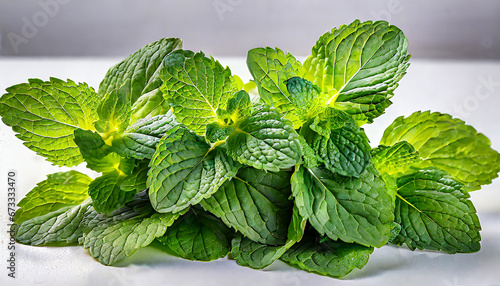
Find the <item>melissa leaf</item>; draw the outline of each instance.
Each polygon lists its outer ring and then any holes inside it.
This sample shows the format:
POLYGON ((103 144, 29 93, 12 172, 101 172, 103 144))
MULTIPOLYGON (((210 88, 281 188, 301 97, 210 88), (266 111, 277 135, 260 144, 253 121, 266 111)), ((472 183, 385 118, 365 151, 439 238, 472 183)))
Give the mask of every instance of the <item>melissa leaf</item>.
POLYGON ((408 65, 408 42, 405 36, 398 28, 383 21, 374 22, 370 21, 362 22, 357 20, 349 25, 344 25, 322 35, 312 49, 311 54, 304 63, 305 78, 320 87, 322 91, 329 94, 327 103, 350 114, 359 122, 373 122, 374 118, 380 116, 391 103, 389 99, 393 96, 394 89, 398 86, 398 82, 406 72, 408 65))
POLYGON ((426 169, 402 177, 397 180, 398 190, 395 212, 395 220, 401 227, 400 234, 391 242, 398 245, 405 244, 412 250, 416 248, 421 249, 439 250, 449 253, 477 252, 480 248, 480 232, 481 226, 474 207, 469 199, 469 194, 461 190, 463 185, 451 178, 445 173, 438 170, 426 169))
POLYGON ((98 102, 98 98, 93 89, 86 84, 82 83, 78 84, 70 80, 66 82, 56 78, 50 78, 50 81, 43 81, 39 79, 29 79, 28 82, 12 86, 6 89, 7 93, 0 98, 0 114, 4 123, 12 128, 18 138, 24 141, 24 145, 58 166, 75 166, 84 161, 79 150, 73 139, 73 132, 79 128, 93 130, 93 123, 97 118, 96 109, 98 102))
POLYGON ((466 192, 480 189, 481 185, 490 184, 493 179, 497 177, 500 170, 500 154, 491 148, 490 140, 460 119, 454 118, 447 114, 425 112, 416 112, 408 117, 398 117, 385 131, 380 144, 391 145, 401 141, 406 141, 413 146, 423 160, 413 165, 421 169, 435 167, 445 171, 464 184, 466 192))
POLYGON ((235 175, 239 167, 219 146, 213 148, 200 137, 179 124, 168 131, 158 144, 150 165, 148 176, 149 195, 153 206, 158 212, 178 212, 198 203, 211 195, 227 180, 235 175))

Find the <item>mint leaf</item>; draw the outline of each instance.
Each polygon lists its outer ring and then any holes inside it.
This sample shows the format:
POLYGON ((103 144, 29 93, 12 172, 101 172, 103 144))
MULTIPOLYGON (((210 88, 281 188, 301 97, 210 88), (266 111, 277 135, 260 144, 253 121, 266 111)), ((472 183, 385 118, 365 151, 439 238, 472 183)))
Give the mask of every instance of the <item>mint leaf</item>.
POLYGON ((175 38, 165 38, 158 41, 153 42, 145 46, 129 56, 119 63, 108 70, 99 87, 99 97, 101 98, 110 93, 114 90, 119 88, 128 80, 130 80, 130 84, 125 92, 128 96, 128 101, 133 103, 142 95, 159 87, 162 83, 159 75, 164 58, 174 50, 181 48, 182 44, 181 39, 175 38))
POLYGON ((116 210, 109 215, 99 214, 95 211, 88 213, 82 223, 86 226, 83 229, 84 235, 78 240, 90 252, 91 256, 95 258, 104 265, 111 265, 127 257, 129 257, 139 248, 148 246, 154 239, 163 235, 168 227, 183 213, 171 214, 172 213, 161 214, 155 212, 150 203, 146 191, 136 195, 133 200, 121 208, 116 210))
POLYGON ((134 103, 131 108, 132 111, 130 119, 130 122, 133 123, 139 120, 139 119, 153 117, 157 115, 165 114, 170 110, 170 106, 164 98, 160 88, 157 88, 140 96, 134 103))
POLYGON ((259 243, 241 235, 237 235, 232 242, 231 256, 237 261, 238 265, 249 267, 256 269, 261 269, 271 265, 274 261, 278 259, 291 247, 297 242, 301 240, 303 235, 307 220, 303 219, 300 215, 297 208, 294 207, 293 214, 288 230, 287 240, 285 244, 281 246, 271 246, 259 243))
POLYGON ((40 216, 33 217, 14 226, 16 242, 31 245, 67 245, 76 244, 82 235, 81 223, 88 210, 91 200, 87 199, 79 205, 74 206, 68 205, 44 214, 40 216))
POLYGON ((73 131, 79 128, 94 130, 93 123, 97 118, 96 111, 98 98, 93 89, 84 83, 78 84, 70 80, 66 82, 56 78, 51 78, 45 82, 39 79, 29 79, 28 82, 12 86, 6 89, 7 93, 0 98, 0 114, 4 123, 12 128, 18 138, 24 141, 24 145, 58 166, 74 166, 80 164, 83 160, 78 148, 73 141, 73 131))
POLYGON ((250 239, 264 244, 277 245, 285 243, 287 236, 287 230, 290 220, 293 202, 288 199, 290 195, 290 175, 286 172, 275 173, 258 170, 251 168, 242 168, 232 180, 226 182, 210 197, 200 202, 204 209, 212 213, 221 219, 227 225, 237 230, 250 239))
POLYGON ((325 169, 321 168, 306 169, 302 167, 297 168, 291 180, 292 186, 292 192, 301 215, 308 219, 310 223, 321 235, 325 234, 330 238, 334 240, 340 239, 346 242, 352 242, 368 246, 380 247, 387 243, 390 233, 394 216, 394 206, 393 201, 387 191, 384 182, 371 164, 359 178, 338 176, 331 173, 325 169))
POLYGON ((312 49, 311 54, 304 63, 305 78, 320 87, 322 91, 329 94, 328 103, 337 108, 344 110, 360 122, 373 122, 374 118, 380 116, 391 103, 389 99, 393 96, 394 89, 398 86, 398 82, 405 73, 408 66, 408 42, 405 36, 398 28, 383 21, 371 22, 373 21, 361 22, 357 20, 349 25, 344 25, 322 35, 312 49))
POLYGON ((121 190, 127 192, 132 192, 137 193, 146 189, 147 187, 147 180, 149 168, 149 160, 144 160, 137 163, 132 172, 124 178, 120 185, 121 190))
POLYGON ((113 172, 120 163, 122 159, 117 153, 112 152, 111 146, 107 145, 99 134, 99 133, 88 130, 78 129, 74 133, 74 140, 80 149, 80 151, 87 164, 87 168, 88 168, 97 172, 113 172))
POLYGON ((122 206, 127 202, 133 199, 135 192, 127 192, 122 190, 120 186, 125 176, 115 169, 115 171, 103 174, 102 176, 95 179, 89 186, 88 191, 93 201, 93 206, 96 211, 100 213, 108 213, 122 206))
POLYGON ((173 226, 168 227, 165 235, 156 239, 162 244, 161 249, 171 254, 185 259, 203 261, 209 261, 224 257, 230 252, 230 241, 234 233, 221 221, 215 217, 201 210, 191 210, 180 218, 174 222, 173 226))
POLYGON ((225 68, 217 61, 212 58, 208 58, 201 52, 195 54, 190 51, 178 50, 166 57, 163 63, 163 68, 161 73, 161 77, 164 82, 161 89, 165 97, 172 107, 178 121, 197 133, 203 136, 207 124, 217 121, 217 112, 218 108, 225 108, 228 99, 236 90, 236 86, 233 82, 229 68, 225 68))
POLYGON ((380 145, 380 146, 372 150, 372 160, 376 168, 379 172, 384 173, 390 175, 401 175, 407 172, 412 165, 416 164, 421 161, 419 154, 411 144, 405 141, 401 141, 391 146, 380 145))
POLYGON ((305 79, 298 77, 292 77, 285 81, 287 89, 290 95, 290 99, 293 104, 298 115, 302 122, 306 121, 310 118, 314 118, 322 109, 325 105, 326 101, 326 95, 322 93, 319 87, 315 85, 311 82, 305 79))
POLYGON ((227 153, 240 162, 258 169, 262 169, 272 171, 277 171, 292 167, 299 162, 301 155, 301 150, 298 136, 292 126, 290 121, 285 119, 275 110, 265 106, 257 106, 252 112, 251 116, 237 123, 232 134, 227 138, 227 153))
POLYGON ((232 97, 228 99, 226 111, 228 112, 232 120, 236 122, 240 119, 250 116, 251 110, 250 111, 251 103, 249 94, 245 90, 241 90, 236 92, 232 97))
POLYGON ((171 111, 169 111, 165 114, 139 120, 129 127, 120 135, 115 137, 112 142, 112 149, 121 156, 135 158, 140 160, 145 159, 151 159, 156 149, 156 146, 166 132, 178 124, 175 119, 175 117, 171 111))
POLYGON ((234 131, 232 127, 226 124, 218 122, 214 123, 211 123, 206 126, 205 137, 206 141, 210 143, 215 143, 219 141, 225 141, 228 136, 234 131))
POLYGON ((313 235, 308 235, 300 242, 291 247, 281 258, 281 260, 292 266, 303 270, 321 275, 337 278, 342 277, 348 274, 356 268, 362 269, 367 263, 370 255, 373 251, 373 248, 364 246, 326 239, 326 241, 318 242, 318 238, 313 235))
POLYGON ((239 167, 220 147, 211 147, 203 138, 195 134, 179 124, 168 131, 158 144, 154 155, 151 161, 148 176, 149 195, 153 206, 158 212, 178 212, 198 203, 211 195, 227 180, 235 175, 239 167))
POLYGON ((451 253, 477 252, 480 248, 480 223, 467 192, 461 190, 463 185, 451 178, 443 171, 428 169, 419 171, 397 179, 398 189, 395 212, 395 220, 402 228, 398 236, 392 242, 399 245, 405 243, 412 251, 416 248, 421 249, 439 250, 451 253))
POLYGON ((256 48, 249 51, 247 57, 247 64, 251 74, 257 86, 261 100, 267 104, 274 107, 284 114, 287 119, 291 120, 294 125, 300 126, 301 123, 296 112, 285 82, 290 78, 296 76, 301 76, 302 70, 301 64, 289 53, 285 53, 278 48, 274 49, 268 47, 266 48, 256 48))
POLYGON ((400 141, 406 141, 413 146, 423 160, 413 166, 422 169, 430 167, 435 167, 443 170, 450 174, 456 179, 465 184, 465 191, 472 191, 480 189, 481 185, 490 184, 492 180, 497 177, 500 170, 500 154, 491 148, 490 140, 460 119, 454 118, 447 114, 425 112, 416 112, 408 117, 398 117, 385 131, 380 144, 387 145, 392 145, 400 141))
POLYGON ((126 81, 123 86, 110 92, 109 94, 106 94, 97 108, 97 113, 99 116, 99 120, 94 123, 97 130, 102 133, 106 133, 112 135, 122 132, 130 124, 131 106, 128 96, 126 92, 130 84, 130 81, 126 81))
POLYGON ((18 204, 19 209, 15 212, 14 223, 19 224, 29 219, 55 211, 65 207, 77 205, 81 203, 89 197, 87 193, 88 186, 92 179, 86 175, 74 170, 66 172, 60 172, 48 175, 46 180, 39 182, 36 187, 31 190, 18 204))

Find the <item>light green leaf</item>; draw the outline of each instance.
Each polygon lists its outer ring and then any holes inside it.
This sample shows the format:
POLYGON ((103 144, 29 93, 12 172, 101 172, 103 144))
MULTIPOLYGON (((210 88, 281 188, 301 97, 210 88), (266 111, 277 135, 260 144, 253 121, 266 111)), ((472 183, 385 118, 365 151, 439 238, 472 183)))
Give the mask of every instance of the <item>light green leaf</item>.
POLYGON ((224 123, 218 122, 214 122, 216 123, 211 123, 206 126, 205 137, 206 141, 210 143, 215 143, 219 141, 225 141, 226 139, 234 130, 232 127, 224 123))
POLYGON ((166 132, 178 124, 175 119, 175 117, 171 111, 169 111, 165 114, 155 116, 150 118, 142 119, 127 128, 122 134, 115 137, 112 142, 112 150, 124 157, 132 157, 140 160, 145 159, 151 159, 156 149, 156 146, 166 132))
POLYGON ((256 48, 249 51, 247 57, 247 64, 257 86, 259 95, 262 101, 269 105, 274 107, 286 115, 287 119, 291 120, 294 125, 300 126, 301 123, 298 117, 286 86, 286 80, 293 77, 302 75, 302 65, 290 53, 285 53, 278 48, 274 49, 268 47, 266 48, 256 48))
POLYGON ((117 170, 103 174, 102 176, 97 178, 92 182, 90 184, 88 190, 89 194, 92 198, 93 202, 93 206, 96 211, 100 213, 109 213, 124 205, 126 202, 131 201, 136 193, 134 192, 127 192, 121 189, 120 186, 125 176, 117 170))
POLYGON ((236 122, 251 115, 250 114, 251 101, 249 95, 245 90, 241 90, 236 92, 232 97, 228 99, 226 111, 230 114, 229 115, 233 122, 236 122))
POLYGON ((489 139, 461 120, 446 114, 427 112, 416 112, 408 117, 398 117, 385 131, 380 144, 385 145, 392 145, 401 141, 406 141, 414 146, 423 160, 413 166, 421 169, 431 167, 435 167, 443 170, 450 174, 456 179, 465 184, 465 191, 471 191, 480 189, 481 185, 490 184, 493 179, 497 177, 500 170, 500 154, 491 148, 489 139))
POLYGON ((115 170, 117 166, 119 166, 122 159, 117 153, 112 152, 111 146, 107 145, 99 134, 90 130, 76 129, 74 133, 74 141, 80 149, 80 151, 87 164, 87 168, 88 168, 97 172, 111 172, 115 170))
POLYGON ((83 202, 75 206, 69 205, 60 208, 54 211, 49 212, 39 216, 33 217, 14 226, 16 242, 31 245, 60 245, 58 246, 76 244, 82 235, 82 230, 81 223, 90 206, 91 202, 90 197, 83 202))
POLYGON ((227 153, 240 162, 258 169, 262 169, 272 171, 277 171, 292 167, 299 162, 302 155, 298 136, 292 126, 290 121, 284 118, 274 109, 264 106, 257 106, 252 112, 251 116, 239 122, 233 127, 234 131, 227 139, 227 153))
POLYGON ((131 174, 127 175, 123 180, 120 186, 121 190, 128 192, 132 192, 137 193, 146 189, 147 187, 147 180, 149 168, 149 160, 144 160, 137 163, 133 170, 131 174))
POLYGON ((411 166, 420 162, 421 160, 418 153, 413 146, 409 143, 405 141, 401 141, 391 146, 380 145, 380 146, 372 150, 372 160, 376 168, 379 172, 384 173, 390 175, 402 175, 408 171, 411 166))
POLYGON ((79 150, 73 140, 73 131, 79 128, 94 130, 93 123, 97 118, 96 109, 98 102, 98 98, 93 89, 84 83, 78 84, 70 80, 66 82, 55 78, 45 82, 39 79, 29 79, 28 82, 12 86, 6 89, 7 93, 0 98, 0 114, 4 123, 12 128, 18 138, 24 141, 24 145, 58 166, 75 166, 84 161, 79 150))
POLYGON ((126 92, 131 82, 127 80, 121 88, 112 91, 104 97, 97 108, 97 113, 99 116, 99 120, 94 123, 97 131, 111 135, 122 132, 127 128, 130 122, 131 109, 131 105, 126 92))
POLYGON ((342 277, 348 274, 356 268, 361 269, 368 263, 369 255, 373 252, 373 248, 362 246, 361 245, 329 240, 319 242, 317 237, 312 235, 308 235, 300 242, 291 247, 281 258, 281 260, 292 266, 303 270, 321 275, 337 278, 342 277))
POLYGON ((121 62, 109 69, 106 74, 99 87, 99 94, 101 98, 110 93, 114 90, 121 87, 127 80, 131 80, 127 92, 129 102, 133 103, 142 95, 160 87, 162 82, 159 75, 164 58, 174 50, 181 48, 182 44, 181 39, 175 38, 164 38, 160 40, 150 43, 129 56, 121 62))
POLYGON ((405 73, 408 66, 408 42, 405 36, 398 28, 383 21, 371 22, 373 21, 361 22, 357 20, 349 25, 343 25, 339 29, 335 28, 321 36, 312 50, 311 54, 304 63, 305 78, 319 86, 323 92, 328 93, 330 97, 327 102, 334 106, 347 112, 360 122, 373 122, 374 118, 380 116, 391 103, 389 99, 393 96, 394 89, 398 86, 398 82, 405 73))
POLYGON ((233 177, 240 166, 226 155, 224 150, 219 147, 212 148, 204 139, 179 124, 168 131, 158 144, 156 151, 151 161, 148 176, 149 195, 153 206, 158 212, 178 212, 198 203, 211 195, 227 180, 233 177))
POLYGON ((89 197, 87 192, 88 186, 92 179, 86 175, 74 170, 66 172, 60 172, 48 175, 46 180, 39 182, 36 187, 31 190, 18 204, 19 209, 15 212, 14 223, 19 224, 26 220, 52 212, 65 207, 77 205, 81 203, 89 197))
POLYGON ((326 94, 322 93, 319 87, 315 85, 311 82, 305 79, 298 77, 293 77, 286 80, 286 86, 288 91, 290 95, 290 99, 293 104, 298 115, 301 121, 304 122, 310 118, 314 118, 322 109, 325 105, 327 99, 326 94))
POLYGON ((165 97, 172 107, 178 121, 197 133, 203 136, 207 124, 217 121, 217 110, 220 108, 225 108, 228 99, 236 90, 236 85, 231 77, 231 72, 229 68, 225 68, 217 61, 212 58, 208 58, 201 52, 195 54, 190 51, 179 50, 174 52, 165 58, 161 75, 164 82, 161 89, 165 97))
POLYGON ((264 244, 275 245, 279 245, 285 243, 287 236, 287 230, 291 217, 293 203, 288 199, 291 193, 290 188, 290 175, 286 172, 275 173, 258 170, 251 168, 242 168, 233 179, 223 184, 215 194, 200 202, 204 209, 212 213, 223 220, 225 224, 235 229, 250 239, 264 244))
POLYGON ((230 241, 234 234, 224 223, 215 217, 201 210, 192 210, 174 222, 172 226, 168 228, 164 236, 156 238, 162 245, 161 249, 171 254, 185 259, 203 261, 210 261, 224 257, 230 252, 230 241))
POLYGON ((474 207, 467 192, 461 190, 463 185, 451 178, 445 173, 439 170, 427 169, 402 177, 397 180, 398 188, 398 193, 396 201, 395 220, 402 228, 399 234, 393 242, 398 245, 405 244, 412 250, 416 248, 421 249, 439 250, 451 253, 477 252, 480 248, 480 232, 481 226, 474 207))
POLYGON ((111 265, 127 257, 129 257, 139 248, 148 246, 154 239, 163 235, 168 227, 183 213, 172 214, 172 213, 161 214, 155 212, 150 203, 146 192, 137 194, 134 199, 123 207, 113 212, 108 216, 93 211, 86 216, 86 220, 82 222, 85 225, 83 237, 78 241, 87 249, 89 249, 91 256, 95 258, 104 265, 111 265))
POLYGON ((340 239, 346 242, 352 242, 368 246, 380 247, 387 243, 394 218, 394 207, 393 200, 386 190, 385 183, 371 164, 359 178, 337 176, 322 168, 307 169, 303 168, 297 168, 291 180, 292 184, 292 192, 301 215, 309 220, 310 224, 322 235, 326 234, 330 238, 334 240, 340 239))
POLYGON ((280 258, 289 248, 302 239, 307 220, 301 217, 296 207, 294 207, 293 214, 288 230, 287 240, 285 244, 281 246, 271 246, 255 242, 248 238, 241 235, 236 236, 233 240, 231 253, 232 257, 236 260, 239 265, 249 267, 256 269, 262 269, 272 264, 276 260, 280 258))
POLYGON ((170 106, 164 98, 160 88, 157 88, 140 96, 134 103, 131 108, 132 111, 130 119, 131 124, 139 120, 139 119, 153 117, 157 115, 165 114, 170 110, 170 106))

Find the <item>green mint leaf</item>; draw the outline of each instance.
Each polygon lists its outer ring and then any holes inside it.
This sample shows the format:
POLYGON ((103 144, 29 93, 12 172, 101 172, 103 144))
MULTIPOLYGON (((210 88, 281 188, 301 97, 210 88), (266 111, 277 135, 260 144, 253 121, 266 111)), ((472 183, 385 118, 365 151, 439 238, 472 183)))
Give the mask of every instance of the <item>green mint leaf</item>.
POLYGON ((251 116, 237 123, 234 127, 234 131, 226 140, 228 154, 241 163, 260 169, 275 171, 292 167, 300 161, 301 155, 301 150, 298 136, 291 124, 289 120, 282 118, 282 115, 274 109, 262 105, 255 107, 251 116))
POLYGON ((251 100, 249 95, 245 90, 241 90, 236 92, 232 97, 228 99, 227 106, 226 110, 233 122, 237 122, 241 119, 248 117, 251 113, 251 100))
POLYGON ((77 129, 74 133, 74 140, 80 149, 80 151, 86 163, 88 168, 97 172, 112 172, 119 166, 122 159, 117 153, 112 152, 111 146, 107 145, 98 133, 89 130, 77 129))
POLYGON ((460 120, 447 114, 426 112, 416 112, 408 117, 398 117, 385 131, 380 144, 385 145, 392 145, 401 141, 406 141, 412 145, 423 159, 420 163, 413 166, 421 169, 431 167, 435 167, 443 170, 450 174, 456 179, 465 184, 465 191, 471 191, 480 189, 481 185, 490 184, 493 179, 497 177, 500 170, 500 154, 491 148, 491 144, 488 138, 460 120))
POLYGON ((88 186, 92 179, 86 175, 74 170, 66 172, 60 172, 48 175, 46 180, 39 182, 36 187, 31 190, 18 204, 19 209, 15 212, 14 223, 19 224, 26 220, 52 212, 65 207, 77 205, 81 203, 89 197, 87 192, 88 186))
POLYGON ((326 94, 322 93, 319 87, 315 85, 311 82, 305 79, 298 77, 292 77, 285 81, 287 89, 290 95, 290 99, 293 104, 298 115, 302 122, 306 121, 310 118, 314 118, 322 109, 325 105, 326 99, 326 94))
POLYGON ((146 189, 147 187, 147 180, 149 168, 149 160, 144 160, 139 162, 138 162, 131 173, 125 177, 121 183, 120 187, 122 191, 127 192, 132 192, 137 193, 146 189))
POLYGON ((155 212, 150 203, 146 191, 136 195, 134 199, 121 208, 114 211, 108 216, 93 211, 86 215, 84 220, 83 237, 78 240, 90 252, 91 256, 95 258, 104 265, 111 265, 127 257, 130 257, 137 249, 148 246, 154 239, 163 235, 168 227, 182 214, 182 212, 174 214, 170 213, 162 214, 155 212))
POLYGON ((129 127, 120 135, 114 138, 112 142, 112 150, 124 157, 128 157, 135 158, 140 160, 145 159, 151 159, 156 149, 156 146, 166 132, 178 124, 172 112, 170 110, 165 114, 139 120, 129 127))
POLYGON ((397 179, 398 189, 395 212, 395 220, 402 228, 398 236, 392 242, 399 245, 405 243, 412 251, 416 248, 421 249, 439 250, 449 253, 477 252, 480 248, 480 232, 481 226, 474 207, 469 199, 468 193, 460 189, 464 186, 439 170, 427 169, 397 179))
POLYGON ((291 180, 292 186, 292 192, 301 215, 309 220, 310 224, 322 235, 326 234, 330 238, 334 240, 340 239, 346 242, 352 242, 368 246, 381 247, 387 243, 390 233, 394 216, 394 207, 393 200, 386 190, 385 183, 371 164, 359 178, 338 176, 331 173, 325 169, 321 168, 306 169, 302 167, 297 168, 291 180))
POLYGON ((174 50, 181 48, 182 44, 181 39, 175 38, 166 38, 153 42, 145 46, 129 56, 119 63, 108 70, 99 87, 99 94, 101 98, 110 93, 114 90, 119 88, 128 80, 130 80, 130 84, 125 92, 128 96, 128 101, 133 103, 142 95, 160 87, 162 82, 159 75, 162 65, 162 61, 174 50))
POLYGON ((241 235, 237 235, 233 240, 231 254, 233 258, 237 261, 238 265, 249 267, 256 269, 261 269, 271 265, 274 261, 278 259, 291 247, 297 242, 301 240, 303 235, 307 220, 303 219, 300 215, 297 208, 294 207, 292 219, 289 226, 287 240, 285 244, 281 246, 271 246, 259 243, 241 235))
POLYGON ((79 150, 73 140, 73 131, 79 128, 94 130, 93 123, 97 117, 96 110, 98 98, 93 89, 84 83, 78 84, 70 80, 66 81, 50 77, 50 81, 45 82, 39 79, 29 79, 28 82, 12 86, 6 89, 7 93, 0 98, 0 114, 4 123, 12 128, 18 138, 24 141, 24 145, 58 166, 74 166, 84 162, 79 150))
POLYGON ((165 97, 172 107, 178 121, 197 133, 203 136, 207 124, 217 121, 217 110, 220 108, 225 108, 228 98, 236 91, 236 87, 232 78, 230 68, 225 68, 217 61, 212 58, 208 58, 201 52, 195 54, 190 51, 178 50, 166 57, 164 61, 161 76, 164 82, 161 89, 165 97))
POLYGON ((83 233, 82 232, 81 223, 87 213, 91 203, 90 197, 80 204, 73 206, 69 205, 44 214, 40 216, 33 217, 14 226, 16 240, 20 243, 31 245, 69 245, 76 244, 83 233))
POLYGON ((408 66, 408 42, 405 36, 398 28, 383 21, 371 22, 373 21, 361 22, 357 20, 349 25, 344 25, 322 35, 312 49, 311 55, 306 59, 303 66, 306 74, 305 78, 319 86, 323 92, 329 93, 328 103, 347 112, 360 122, 373 122, 374 118, 380 116, 391 103, 389 99, 393 96, 394 89, 398 86, 398 82, 405 73, 408 66))
POLYGON ((97 112, 99 116, 99 120, 94 123, 97 131, 104 133, 113 135, 124 131, 130 123, 131 105, 128 96, 125 92, 130 84, 130 81, 126 81, 123 86, 110 92, 109 94, 106 94, 97 108, 97 112))
POLYGON ((376 168, 379 172, 384 173, 390 175, 401 175, 407 172, 411 166, 421 161, 419 154, 411 144, 405 141, 401 141, 391 146, 380 145, 380 146, 372 150, 372 160, 376 168))
POLYGON ((325 241, 318 242, 318 238, 312 235, 307 235, 304 239, 290 248, 281 258, 281 260, 296 268, 321 275, 337 278, 345 276, 356 268, 361 269, 368 263, 369 255, 373 252, 373 248, 364 246, 326 239, 325 241))
POLYGON ((93 202, 93 206, 96 211, 100 213, 109 213, 124 205, 126 202, 131 201, 136 193, 134 192, 127 192, 121 189, 120 186, 125 176, 117 170, 106 173, 91 182, 88 189, 89 194, 92 198, 93 202))
POLYGON ((156 239, 162 244, 161 249, 171 254, 185 259, 203 261, 210 261, 224 257, 230 252, 230 241, 234 234, 224 223, 212 215, 201 210, 191 211, 190 211, 175 221, 173 225, 167 228, 165 235, 156 239))
POLYGON ((301 64, 289 53, 285 53, 278 48, 274 49, 268 47, 266 48, 256 48, 249 51, 247 57, 247 64, 251 74, 257 86, 258 92, 262 101, 284 113, 287 119, 291 120, 294 125, 300 126, 301 123, 292 101, 286 85, 286 80, 296 76, 301 76, 302 70, 301 64))
POLYGON ((328 111, 336 109, 330 108, 323 112, 329 115, 320 114, 321 119, 328 115, 324 121, 315 120, 311 125, 302 127, 306 130, 300 130, 304 135, 307 142, 325 165, 327 169, 334 173, 337 173, 343 176, 357 177, 361 176, 371 161, 371 148, 364 132, 355 124, 354 120, 341 111, 328 111), (315 132, 308 131, 307 127, 312 128, 315 132), (344 114, 340 116, 337 112, 344 114))
POLYGON ((323 161, 321 157, 317 155, 315 151, 310 147, 309 143, 307 143, 306 139, 301 135, 299 135, 299 140, 301 147, 303 155, 304 165, 305 167, 310 169, 311 168, 318 167, 323 161))
POLYGON ((153 117, 157 115, 167 114, 168 111, 170 111, 170 106, 168 102, 164 99, 163 94, 159 88, 157 88, 140 96, 134 103, 131 108, 131 113, 130 120, 131 124, 139 120, 139 119, 153 117))
POLYGON ((239 164, 235 162, 219 147, 212 148, 204 139, 179 124, 168 131, 158 144, 156 151, 151 161, 148 176, 149 195, 153 206, 158 212, 178 212, 198 203, 211 195, 227 180, 233 177, 239 168, 239 164))
POLYGON ((286 172, 273 173, 251 168, 242 168, 233 179, 224 183, 215 194, 201 202, 204 209, 212 213, 221 219, 227 225, 237 230, 250 239, 264 244, 277 245, 285 243, 287 236, 287 230, 290 220, 293 202, 288 199, 291 193, 290 188, 290 175, 286 172))
POLYGON ((234 131, 232 127, 225 124, 223 123, 218 122, 214 123, 211 123, 206 126, 205 137, 206 141, 210 143, 215 143, 219 141, 225 141, 228 136, 234 131))

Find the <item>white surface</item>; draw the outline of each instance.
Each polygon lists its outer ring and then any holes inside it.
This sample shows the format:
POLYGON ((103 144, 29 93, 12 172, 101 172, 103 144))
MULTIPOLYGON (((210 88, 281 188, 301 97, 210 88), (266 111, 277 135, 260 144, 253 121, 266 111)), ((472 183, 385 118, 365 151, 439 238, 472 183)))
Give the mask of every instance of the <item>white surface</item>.
MULTIPOLYGON (((497 268, 500 262, 500 179, 471 195, 482 223, 482 249, 478 253, 451 255, 420 251, 412 252, 406 249, 387 246, 376 250, 365 268, 355 271, 341 281, 296 270, 278 261, 262 272, 237 266, 235 262, 224 259, 208 263, 187 261, 169 256, 151 248, 142 249, 127 260, 114 267, 106 267, 99 264, 81 247, 71 247, 59 248, 16 245, 17 266, 16 279, 8 278, 6 269, 7 251, 6 181, 7 171, 13 169, 17 171, 18 188, 17 197, 18 201, 48 174, 66 169, 55 167, 22 145, 9 128, 0 123, 0 270, 0 285, 186 285, 396 285, 500 285, 500 273, 497 268)), ((391 107, 371 125, 365 127, 374 147, 378 143, 385 127, 400 115, 408 115, 417 110, 430 110, 450 113, 460 117, 490 138, 495 149, 500 151, 500 135, 498 127, 498 112, 500 105, 500 62, 452 62, 411 60, 412 64, 397 90, 391 107), (483 79, 489 79, 493 84, 485 85, 483 79), (460 112, 460 106, 466 107, 460 112)), ((32 76, 46 80, 51 76, 64 79, 69 78, 78 82, 84 81, 96 88, 109 67, 118 61, 113 59, 0 59, 0 92, 3 93, 6 87, 23 82, 32 76)), ((242 59, 220 59, 245 81, 250 77, 242 59)), ((84 171, 83 165, 78 169, 84 171)))

